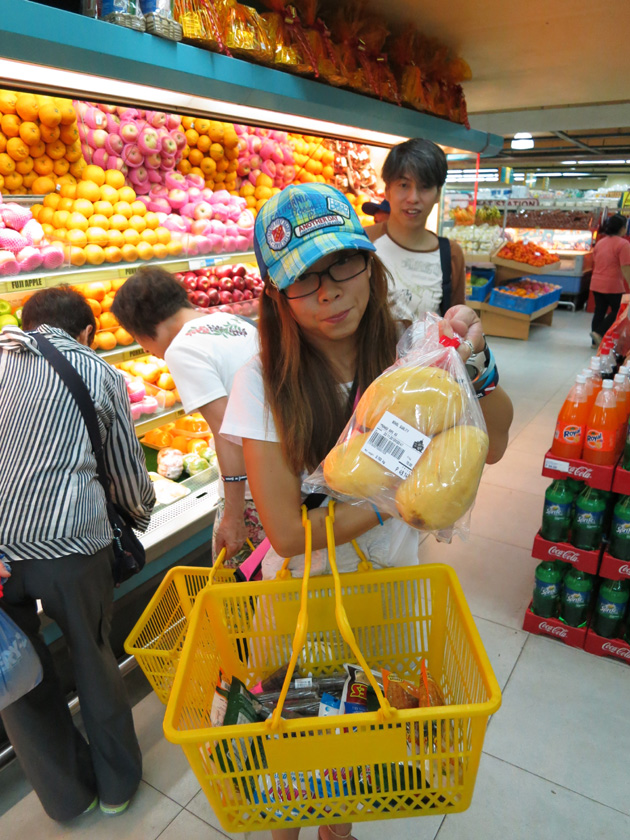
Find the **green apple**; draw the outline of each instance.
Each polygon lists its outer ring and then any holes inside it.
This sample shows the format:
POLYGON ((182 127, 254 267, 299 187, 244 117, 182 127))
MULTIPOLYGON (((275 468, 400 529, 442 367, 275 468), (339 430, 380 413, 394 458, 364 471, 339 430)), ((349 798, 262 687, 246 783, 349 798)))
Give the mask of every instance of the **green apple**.
POLYGON ((11 305, 7 300, 0 299, 0 315, 11 314, 11 305))
POLYGON ((10 314, 0 314, 0 331, 3 327, 11 325, 14 326, 19 326, 17 318, 13 315, 9 313, 10 314))
POLYGON ((23 325, 22 324, 22 308, 20 307, 19 309, 15 310, 14 315, 17 318, 19 326, 23 325))

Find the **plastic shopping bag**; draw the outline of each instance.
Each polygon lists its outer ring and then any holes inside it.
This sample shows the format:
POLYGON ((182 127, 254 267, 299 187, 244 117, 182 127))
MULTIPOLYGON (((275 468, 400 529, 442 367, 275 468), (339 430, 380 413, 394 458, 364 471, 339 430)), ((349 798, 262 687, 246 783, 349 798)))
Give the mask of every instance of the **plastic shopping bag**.
POLYGON ((42 667, 38 656, 28 638, 0 607, 0 710, 4 709, 37 686, 42 681, 42 667))
POLYGON ((350 420, 335 446, 304 485, 309 492, 324 492, 340 500, 352 503, 368 502, 419 530, 434 532, 441 540, 448 540, 456 533, 463 536, 468 530, 465 515, 473 505, 488 450, 488 438, 483 417, 462 360, 456 350, 459 340, 443 335, 444 322, 436 315, 429 314, 409 328, 398 344, 398 360, 370 385, 360 399, 350 420))

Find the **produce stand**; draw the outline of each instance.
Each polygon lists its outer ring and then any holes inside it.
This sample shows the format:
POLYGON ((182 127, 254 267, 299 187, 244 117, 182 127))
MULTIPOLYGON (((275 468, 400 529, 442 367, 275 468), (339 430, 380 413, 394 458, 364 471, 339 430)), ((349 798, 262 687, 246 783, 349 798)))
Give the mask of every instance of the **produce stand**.
POLYGON ((486 335, 524 340, 528 340, 530 328, 533 323, 552 327, 553 311, 559 306, 557 301, 546 306, 530 314, 509 310, 501 307, 493 306, 486 302, 469 300, 468 305, 479 313, 483 329, 486 335))

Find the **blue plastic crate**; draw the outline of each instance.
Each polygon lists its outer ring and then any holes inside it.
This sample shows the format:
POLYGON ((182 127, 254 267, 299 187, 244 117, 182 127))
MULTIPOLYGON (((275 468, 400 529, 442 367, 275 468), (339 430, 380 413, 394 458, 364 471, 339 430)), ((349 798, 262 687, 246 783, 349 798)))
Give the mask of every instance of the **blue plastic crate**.
POLYGON ((508 294, 501 292, 500 287, 492 290, 488 303, 494 306, 530 315, 539 310, 559 300, 562 292, 560 287, 537 298, 533 299, 527 299, 508 294))
POLYGON ((471 286, 471 293, 466 297, 470 300, 477 301, 485 301, 494 283, 495 269, 485 268, 476 268, 472 265, 470 274, 480 277, 484 277, 488 278, 488 282, 482 286, 471 286))

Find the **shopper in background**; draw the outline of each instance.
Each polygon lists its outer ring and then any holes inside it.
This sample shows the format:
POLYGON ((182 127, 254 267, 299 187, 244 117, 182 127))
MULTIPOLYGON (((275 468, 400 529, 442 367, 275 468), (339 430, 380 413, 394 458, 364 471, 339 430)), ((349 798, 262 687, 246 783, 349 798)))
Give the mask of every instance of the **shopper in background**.
MULTIPOLYGON (((284 557, 291 557, 289 568, 296 577, 303 573, 304 532, 300 518, 302 473, 314 469, 333 447, 353 411, 354 400, 396 357, 397 330, 387 302, 387 274, 348 200, 334 188, 321 184, 288 187, 266 203, 256 219, 255 248, 266 291, 261 298, 260 329, 262 351, 236 374, 221 433, 242 444, 253 496, 272 547, 263 561, 263 578, 273 577, 284 557)), ((359 560, 349 542, 355 538, 372 563, 383 566, 417 562, 417 533, 398 520, 384 517, 384 525, 371 505, 336 504, 335 537, 338 545, 337 560, 341 571, 355 571, 359 560), (394 550, 394 544, 406 543, 407 556, 394 550), (401 537, 401 532, 413 535, 413 547, 401 537)), ((489 460, 498 460, 505 450, 512 411, 510 400, 499 386, 480 400, 491 442, 489 460)), ((446 321, 480 352, 485 343, 479 320, 473 310, 459 305, 446 313, 446 321)), ((310 512, 314 553, 312 574, 328 572, 325 526, 326 507, 310 512)), ((320 840, 350 838, 351 825, 320 826, 320 840)), ((274 840, 297 840, 299 828, 272 831, 274 840)), ((471 349, 462 345, 462 357, 467 358, 471 349)))
MULTIPOLYGON (((0 551, 12 565, 0 605, 30 638, 42 662, 44 675, 41 684, 0 713, 5 729, 23 768, 49 816, 63 822, 100 805, 103 813, 118 814, 126 808, 141 779, 142 761, 129 703, 109 638, 113 604, 112 533, 87 427, 69 389, 41 353, 32 336, 16 327, 6 327, 0 336, 0 551), (58 624, 70 648, 76 686, 89 745, 74 725, 50 652, 39 633, 38 599, 45 614, 58 624)), ((23 307, 23 329, 43 333, 81 374, 95 403, 113 501, 127 513, 141 532, 147 527, 155 495, 134 430, 124 378, 89 348, 96 326, 92 311, 82 296, 66 287, 37 292, 23 307)))
POLYGON ((364 213, 373 217, 375 225, 376 224, 387 222, 391 212, 391 208, 389 203, 385 198, 382 202, 378 203, 372 201, 363 203, 361 208, 364 213))
POLYGON ((149 352, 165 360, 174 379, 186 412, 199 411, 207 422, 214 436, 224 495, 220 498, 213 531, 213 550, 215 558, 224 547, 228 565, 237 566, 249 553, 245 542, 248 537, 255 546, 264 539, 260 521, 247 486, 242 449, 219 435, 228 396, 237 370, 258 352, 258 330, 251 322, 236 315, 219 311, 208 314, 194 309, 189 302, 186 291, 169 272, 157 267, 143 267, 125 283, 117 293, 112 310, 119 322, 149 352))
POLYGON ((427 312, 445 313, 450 307, 465 303, 465 261, 461 246, 453 240, 437 236, 426 228, 428 218, 438 200, 447 175, 447 164, 445 155, 441 148, 430 141, 415 138, 391 148, 383 166, 382 177, 386 186, 385 195, 391 211, 387 220, 366 229, 366 233, 376 247, 376 252, 391 275, 390 302, 395 317, 407 323, 420 318, 427 312))
POLYGON ((630 243, 624 237, 628 224, 628 219, 620 214, 616 214, 608 219, 604 226, 605 236, 597 241, 593 253, 593 267, 590 288, 594 293, 595 306, 591 330, 592 346, 599 346, 603 337, 615 321, 620 307, 622 295, 630 290, 630 243))

